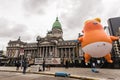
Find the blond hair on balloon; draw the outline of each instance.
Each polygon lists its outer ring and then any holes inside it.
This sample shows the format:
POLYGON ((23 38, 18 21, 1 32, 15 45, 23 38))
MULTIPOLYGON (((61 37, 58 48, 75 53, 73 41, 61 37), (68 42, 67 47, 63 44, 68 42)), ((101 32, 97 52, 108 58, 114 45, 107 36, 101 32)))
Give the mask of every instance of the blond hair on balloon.
MULTIPOLYGON (((93 20, 95 20, 99 22, 100 24, 101 20, 100 18, 94 18, 93 20)), ((86 20, 84 23, 85 24, 90 21, 92 20, 86 20)))
POLYGON ((101 19, 99 18, 95 18, 96 21, 101 22, 101 19))

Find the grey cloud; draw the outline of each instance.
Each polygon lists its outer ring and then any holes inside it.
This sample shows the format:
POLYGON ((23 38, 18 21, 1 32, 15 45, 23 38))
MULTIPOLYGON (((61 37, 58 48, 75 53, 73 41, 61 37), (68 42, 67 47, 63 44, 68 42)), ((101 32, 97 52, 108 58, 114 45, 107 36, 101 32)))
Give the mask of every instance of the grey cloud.
POLYGON ((69 15, 66 15, 66 12, 64 15, 64 13, 60 16, 63 17, 66 19, 65 21, 68 28, 80 28, 84 21, 85 20, 89 17, 92 17, 96 15, 100 15, 102 11, 101 12, 102 8, 102 3, 101 2, 102 0, 98 2, 97 0, 72 0, 71 2, 71 6, 72 5, 74 6, 69 10, 73 10, 70 12, 72 13, 68 12, 69 15))
MULTIPOLYGON (((14 24, 14 23, 9 22, 9 21, 3 18, 0 18, 0 36, 1 38, 16 38, 16 37, 22 36, 22 35, 28 38, 28 39, 31 39, 30 35, 26 32, 27 27, 25 25, 22 24, 14 24), (28 36, 28 37, 27 36, 28 36)), ((26 38, 24 38, 25 40, 26 38)))
POLYGON ((45 7, 47 7, 48 3, 47 5, 48 1, 49 0, 24 0, 23 5, 25 10, 31 14, 31 13, 35 13, 44 14, 45 13, 45 9, 44 11, 45 7))

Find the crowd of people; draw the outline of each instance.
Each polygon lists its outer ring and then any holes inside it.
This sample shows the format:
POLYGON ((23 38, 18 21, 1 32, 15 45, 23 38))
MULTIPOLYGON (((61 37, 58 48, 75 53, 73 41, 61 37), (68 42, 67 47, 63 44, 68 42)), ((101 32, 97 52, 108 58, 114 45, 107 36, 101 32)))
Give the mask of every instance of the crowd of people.
POLYGON ((22 71, 23 69, 23 74, 27 73, 26 72, 26 70, 28 66, 28 62, 26 58, 22 60, 17 60, 15 64, 16 66, 16 70, 18 71, 21 66, 22 71))
MULTIPOLYGON (((18 71, 19 71, 20 66, 21 68, 23 71, 22 70, 23 74, 25 74, 27 69, 29 65, 29 63, 27 59, 25 58, 26 59, 18 60, 17 60, 15 64, 17 72, 18 71)), ((44 58, 43 60, 43 63, 40 65, 43 67, 39 67, 39 71, 51 70, 50 69, 50 65, 47 64, 46 66, 46 62, 44 58)))

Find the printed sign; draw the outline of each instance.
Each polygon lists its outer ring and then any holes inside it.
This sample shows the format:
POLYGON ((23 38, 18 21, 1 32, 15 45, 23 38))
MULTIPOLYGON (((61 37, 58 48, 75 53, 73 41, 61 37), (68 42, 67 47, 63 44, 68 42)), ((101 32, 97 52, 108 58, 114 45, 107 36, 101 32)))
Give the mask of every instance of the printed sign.
POLYGON ((46 64, 61 64, 60 58, 46 58, 45 62, 46 60, 46 64))
POLYGON ((52 58, 46 58, 45 60, 45 64, 51 64, 52 62, 52 58))
MULTIPOLYGON (((61 62, 60 58, 46 58, 45 60, 45 64, 61 64, 61 62)), ((42 64, 43 62, 43 58, 35 58, 35 64, 42 64)))
POLYGON ((43 58, 35 58, 35 64, 42 64, 43 62, 43 58))
POLYGON ((52 64, 61 64, 61 62, 60 58, 52 58, 52 64))

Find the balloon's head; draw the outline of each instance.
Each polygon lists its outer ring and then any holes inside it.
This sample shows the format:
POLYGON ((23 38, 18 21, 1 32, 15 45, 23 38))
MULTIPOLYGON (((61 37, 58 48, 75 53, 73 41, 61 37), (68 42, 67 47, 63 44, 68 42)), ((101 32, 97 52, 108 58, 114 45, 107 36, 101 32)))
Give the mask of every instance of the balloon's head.
POLYGON ((96 30, 100 30, 103 29, 103 26, 100 24, 101 20, 100 18, 96 18, 94 19, 85 21, 84 25, 84 29, 82 30, 83 34, 85 32, 96 30))

